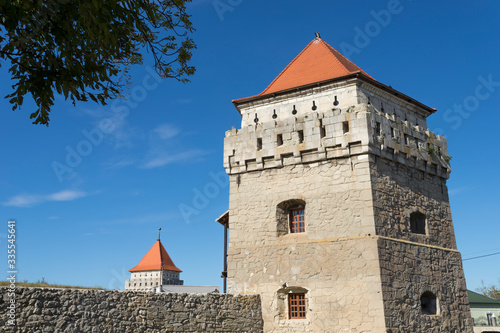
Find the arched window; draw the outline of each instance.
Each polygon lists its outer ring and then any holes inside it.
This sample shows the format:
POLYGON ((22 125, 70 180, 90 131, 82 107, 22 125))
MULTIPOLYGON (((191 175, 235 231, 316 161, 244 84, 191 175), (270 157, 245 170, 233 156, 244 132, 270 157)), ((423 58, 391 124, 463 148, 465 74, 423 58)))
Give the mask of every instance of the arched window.
POLYGON ((435 315, 439 314, 438 303, 438 301, 436 295, 429 291, 427 291, 422 294, 420 298, 421 308, 421 313, 425 315, 435 315))
POLYGON ((422 213, 417 211, 410 214, 410 228, 412 233, 422 234, 426 234, 426 216, 422 213))
POLYGON ((277 221, 277 232, 278 236, 282 236, 291 233, 301 233, 305 232, 305 201, 298 199, 292 199, 290 200, 284 201, 277 205, 276 213, 277 221))

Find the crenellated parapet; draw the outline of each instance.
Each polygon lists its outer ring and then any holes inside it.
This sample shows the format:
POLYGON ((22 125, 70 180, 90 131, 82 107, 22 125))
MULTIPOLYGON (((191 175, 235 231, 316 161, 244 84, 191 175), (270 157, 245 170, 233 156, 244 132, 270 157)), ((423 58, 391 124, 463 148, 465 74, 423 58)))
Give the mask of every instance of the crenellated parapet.
POLYGON ((431 132, 425 127, 400 118, 395 114, 381 112, 371 104, 363 103, 342 108, 333 108, 325 112, 309 112, 303 115, 248 125, 241 129, 236 129, 226 132, 224 147, 224 166, 229 175, 271 168, 280 168, 292 164, 322 162, 338 158, 346 158, 356 155, 370 153, 448 179, 450 168, 446 139, 431 132))
POLYGON ((370 107, 370 122, 369 126, 370 138, 370 152, 380 156, 412 167, 447 179, 451 171, 450 164, 451 157, 448 154, 447 142, 445 137, 437 135, 430 131, 425 127, 399 118, 394 114, 384 113, 378 112, 370 107))

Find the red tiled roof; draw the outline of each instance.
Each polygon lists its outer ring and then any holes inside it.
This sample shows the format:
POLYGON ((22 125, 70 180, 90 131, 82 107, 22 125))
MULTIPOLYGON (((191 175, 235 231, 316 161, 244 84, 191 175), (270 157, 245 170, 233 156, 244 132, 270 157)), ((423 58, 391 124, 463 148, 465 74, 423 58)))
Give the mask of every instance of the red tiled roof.
POLYGON ((157 241, 141 260, 136 266, 128 271, 133 272, 143 271, 160 270, 166 270, 170 271, 183 272, 178 268, 177 268, 173 262, 165 249, 162 244, 160 240, 157 241))
MULTIPOLYGON (((300 53, 273 81, 263 92, 258 95, 253 97, 261 96, 322 81, 338 78, 351 74, 360 73, 372 79, 373 78, 357 66, 320 38, 314 38, 300 53)), ((244 98, 234 101, 241 101, 248 98, 244 98)))

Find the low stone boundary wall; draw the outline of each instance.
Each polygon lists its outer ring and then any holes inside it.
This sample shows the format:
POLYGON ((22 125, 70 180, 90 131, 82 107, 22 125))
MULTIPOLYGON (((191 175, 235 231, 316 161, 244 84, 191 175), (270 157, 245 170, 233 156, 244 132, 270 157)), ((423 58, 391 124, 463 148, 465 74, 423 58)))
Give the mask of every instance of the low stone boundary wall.
POLYGON ((474 333, 500 333, 500 326, 486 326, 482 327, 476 326, 474 328, 474 333))
POLYGON ((8 325, 12 315, 9 288, 0 288, 0 326, 7 332, 45 333, 46 332, 91 333, 132 332, 149 333, 172 332, 263 332, 260 296, 256 295, 200 294, 153 293, 72 289, 17 288, 15 292, 15 326, 8 325))

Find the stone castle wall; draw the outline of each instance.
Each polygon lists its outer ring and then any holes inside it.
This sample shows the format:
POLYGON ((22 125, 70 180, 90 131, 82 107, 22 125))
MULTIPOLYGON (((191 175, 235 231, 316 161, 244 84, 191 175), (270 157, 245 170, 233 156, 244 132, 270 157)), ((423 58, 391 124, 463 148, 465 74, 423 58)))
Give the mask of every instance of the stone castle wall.
POLYGON ((456 245, 446 183, 446 179, 399 163, 376 156, 371 156, 371 176, 373 187, 374 211, 376 231, 377 235, 401 239, 419 243, 432 245, 456 250, 456 245), (417 211, 426 215, 426 230, 425 234, 412 233, 410 229, 410 214, 417 211))
POLYGON ((0 331, 33 333, 50 332, 82 333, 87 332, 97 333, 134 332, 148 333, 169 332, 262 332, 262 321, 259 295, 243 296, 236 296, 225 294, 186 294, 164 293, 159 294, 134 292, 35 288, 16 288, 16 327, 8 325, 8 307, 10 300, 7 295, 7 288, 0 288, 0 331))
POLYGON ((370 165, 373 188, 375 222, 377 235, 383 236, 378 241, 385 316, 387 328, 391 333, 412 331, 436 333, 443 332, 459 333, 473 331, 460 253, 456 250, 456 246, 446 184, 446 179, 423 171, 376 156, 372 156, 370 165), (438 314, 429 316, 420 311, 420 296, 426 292, 431 292, 438 298, 438 314), (410 214, 416 210, 426 215, 426 226, 424 235, 412 232, 410 226, 410 214))
POLYGON ((437 333, 445 332, 454 333, 472 333, 472 325, 460 253, 455 250, 449 250, 413 243, 381 238, 378 242, 383 293, 387 332, 392 333, 420 332, 437 333), (438 302, 438 313, 434 315, 425 315, 420 312, 420 296, 428 290, 437 296, 438 302))
POLYGON ((293 242, 295 237, 304 237, 308 239, 325 239, 374 234, 372 196, 370 182, 370 170, 367 156, 355 156, 349 159, 341 159, 319 164, 300 164, 277 169, 230 176, 230 195, 229 210, 231 226, 229 230, 229 247, 259 244, 271 244, 293 242), (306 232, 302 234, 278 236, 277 219, 277 206, 284 201, 296 199, 305 201, 306 232))
POLYGON ((372 332, 385 333, 384 311, 382 299, 381 283, 376 241, 371 237, 366 237, 309 241, 296 240, 287 244, 246 246, 230 249, 230 258, 237 262, 238 270, 230 269, 230 292, 240 289, 261 294, 264 326, 264 332, 344 332, 348 333, 363 332, 372 332), (306 298, 307 319, 289 319, 287 297, 289 292, 305 292, 306 298), (248 272, 246 277, 242 271, 248 272))
POLYGON ((228 273, 230 293, 260 293, 262 300, 264 326, 265 332, 336 332, 335 327, 353 327, 348 332, 385 332, 380 274, 374 225, 369 163, 366 155, 319 163, 299 164, 263 171, 248 172, 230 177, 230 214, 228 273), (277 225, 277 205, 286 200, 302 200, 305 204, 306 233, 280 235, 277 225), (307 292, 307 320, 288 319, 286 300, 287 292, 299 290, 307 292))

